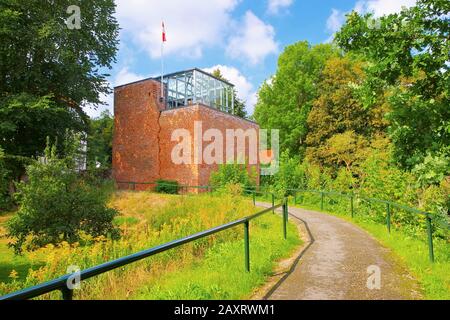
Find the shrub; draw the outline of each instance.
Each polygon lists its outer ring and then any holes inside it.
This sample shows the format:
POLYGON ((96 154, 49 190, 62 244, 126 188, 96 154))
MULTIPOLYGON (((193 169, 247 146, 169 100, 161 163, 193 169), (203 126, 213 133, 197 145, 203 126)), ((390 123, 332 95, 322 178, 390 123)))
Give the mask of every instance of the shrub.
POLYGON ((174 194, 178 194, 179 186, 178 182, 177 181, 165 180, 157 180, 155 190, 158 193, 174 194))
POLYGON ((448 230, 445 230, 444 226, 449 224, 450 192, 450 177, 443 180, 439 186, 433 185, 430 186, 421 193, 419 201, 421 205, 420 209, 424 210, 433 214, 433 220, 435 223, 434 234, 443 238, 448 237, 448 230))
POLYGON ((384 158, 382 154, 374 153, 361 164, 360 188, 359 192, 366 196, 399 202, 406 205, 414 206, 416 202, 417 194, 416 196, 415 178, 411 173, 404 171, 393 165, 388 159, 384 158))
POLYGON ((450 158, 444 155, 435 156, 427 155, 422 163, 416 165, 412 171, 417 177, 418 182, 420 186, 427 186, 432 184, 436 185, 440 183, 444 178, 450 174, 450 158))
POLYGON ((354 186, 356 182, 356 180, 351 172, 345 168, 340 168, 337 173, 337 175, 335 179, 331 182, 332 189, 339 192, 348 193, 352 191, 354 186))
POLYGON ((223 164, 225 165, 220 165, 217 171, 211 173, 210 179, 210 183, 214 186, 219 187, 224 187, 228 185, 240 185, 244 189, 254 189, 256 184, 256 173, 253 169, 251 173, 249 173, 246 165, 240 164, 223 164))
POLYGON ((107 168, 97 168, 88 166, 86 170, 82 172, 82 173, 84 180, 88 181, 90 184, 101 185, 106 181, 107 181, 111 180, 111 176, 112 170, 107 168))
POLYGON ((305 161, 306 169, 307 187, 308 189, 319 190, 323 189, 324 187, 323 175, 319 166, 314 164, 311 164, 305 161))
POLYGON ((15 240, 10 244, 18 254, 24 249, 32 251, 50 244, 56 245, 63 242, 72 243, 79 242, 85 234, 92 237, 109 236, 116 239, 120 234, 112 222, 118 212, 114 209, 108 208, 105 203, 105 199, 97 187, 89 185, 86 181, 80 178, 74 169, 72 158, 57 158, 55 148, 47 148, 45 161, 36 161, 27 167, 28 182, 18 184, 18 190, 17 199, 20 206, 19 211, 7 224, 8 237, 15 240))
POLYGON ((304 165, 300 163, 298 157, 290 158, 288 153, 284 153, 281 155, 279 171, 275 175, 273 181, 274 192, 280 196, 292 194, 288 189, 304 189, 306 186, 306 180, 305 169, 304 165))

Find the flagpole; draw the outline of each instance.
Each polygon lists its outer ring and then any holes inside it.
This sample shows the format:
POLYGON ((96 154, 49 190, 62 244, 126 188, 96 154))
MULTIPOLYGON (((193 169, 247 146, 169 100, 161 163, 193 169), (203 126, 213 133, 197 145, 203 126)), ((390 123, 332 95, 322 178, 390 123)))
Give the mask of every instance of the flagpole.
POLYGON ((164 81, 163 83, 164 77, 164 49, 163 51, 164 42, 162 38, 161 45, 161 95, 162 103, 164 100, 164 81))

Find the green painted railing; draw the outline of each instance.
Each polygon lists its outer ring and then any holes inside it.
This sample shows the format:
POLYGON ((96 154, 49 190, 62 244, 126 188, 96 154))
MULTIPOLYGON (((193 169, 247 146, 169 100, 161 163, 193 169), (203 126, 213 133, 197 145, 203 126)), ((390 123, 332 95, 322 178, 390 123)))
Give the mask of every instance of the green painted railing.
MULTIPOLYGON (((157 182, 136 182, 120 181, 116 181, 116 185, 123 185, 127 186, 129 190, 137 190, 136 186, 140 185, 152 187, 161 186, 165 186, 170 187, 177 188, 177 193, 183 192, 187 193, 191 189, 198 190, 202 190, 206 192, 212 192, 220 188, 219 186, 204 185, 202 186, 195 186, 176 184, 157 182)), ((256 198, 258 194, 263 195, 269 195, 271 200, 272 206, 274 206, 276 197, 274 192, 258 190, 256 188, 250 189, 252 188, 244 188, 243 191, 249 194, 252 194, 253 202, 254 206, 256 203, 256 198)))
MULTIPOLYGON (((245 270, 250 273, 250 221, 270 212, 274 213, 276 209, 282 207, 283 229, 283 237, 287 240, 288 206, 289 197, 284 197, 280 204, 275 205, 276 194, 272 192, 253 189, 244 189, 245 192, 252 195, 254 205, 256 205, 256 197, 259 195, 268 195, 272 202, 271 207, 257 213, 235 221, 173 241, 124 257, 81 271, 79 275, 82 281, 146 258, 182 245, 217 233, 240 225, 244 225, 244 240, 245 270)), ((325 196, 337 196, 349 199, 350 205, 351 217, 355 216, 354 202, 355 198, 366 201, 380 203, 386 205, 386 223, 388 232, 391 232, 391 218, 392 208, 397 208, 425 216, 427 225, 427 239, 429 250, 429 257, 431 262, 434 262, 433 236, 433 230, 432 226, 433 214, 431 213, 408 207, 394 202, 361 196, 356 194, 346 194, 337 192, 299 189, 290 189, 288 190, 293 196, 294 204, 297 204, 298 194, 311 193, 315 193, 320 195, 320 208, 324 211, 324 200, 325 196)), ((28 288, 2 296, 0 300, 16 300, 31 299, 58 290, 62 292, 63 299, 71 300, 73 297, 73 290, 69 289, 68 283, 73 275, 69 274, 33 287, 28 288)), ((177 187, 177 192, 183 191, 186 192, 190 189, 201 190, 212 192, 220 187, 214 186, 192 186, 184 185, 166 184, 159 182, 126 182, 118 181, 117 184, 128 185, 129 189, 136 190, 136 185, 147 185, 151 186, 162 185, 177 187)), ((448 230, 448 224, 442 226, 448 230)))
POLYGON ((351 216, 353 219, 355 216, 354 200, 357 199, 371 203, 371 202, 375 203, 384 204, 386 209, 386 226, 389 233, 391 232, 392 210, 395 208, 401 209, 412 213, 424 216, 426 221, 426 226, 427 240, 429 255, 429 260, 433 263, 435 259, 434 255, 433 238, 433 228, 432 221, 434 220, 435 224, 440 226, 445 230, 449 230, 449 225, 436 220, 434 214, 390 201, 367 197, 356 194, 349 194, 331 191, 325 191, 301 189, 287 189, 288 192, 293 195, 294 204, 297 204, 298 196, 299 194, 310 193, 314 193, 320 195, 320 209, 324 211, 324 200, 325 196, 334 196, 343 197, 349 199, 351 216))
MULTIPOLYGON (((314 193, 320 195, 320 210, 324 210, 325 197, 334 196, 343 197, 349 199, 351 217, 355 218, 355 199, 357 199, 371 203, 371 202, 375 203, 384 204, 386 208, 386 224, 387 230, 390 234, 391 230, 392 212, 394 208, 400 209, 424 216, 426 221, 427 242, 429 254, 429 260, 433 263, 435 259, 434 255, 433 236, 433 226, 432 222, 434 219, 435 225, 441 226, 444 230, 448 230, 449 228, 448 224, 443 224, 439 221, 436 221, 433 214, 428 212, 413 208, 390 201, 367 197, 357 194, 349 194, 333 191, 325 191, 306 189, 286 189, 288 193, 293 194, 294 204, 297 204, 297 194, 314 193)), ((273 207, 275 202, 276 194, 268 190, 256 189, 244 189, 245 192, 252 195, 253 203, 256 204, 256 199, 258 195, 268 195, 273 207)), ((219 188, 215 186, 187 186, 179 185, 180 190, 187 192, 189 187, 190 188, 203 190, 211 192, 219 188)), ((157 185, 157 182, 149 183, 123 182, 116 182, 119 184, 130 184, 132 190, 135 190, 137 185, 141 184, 146 185, 157 185)))
MULTIPOLYGON (((274 204, 269 208, 249 216, 216 227, 208 230, 204 231, 145 250, 137 253, 95 266, 80 272, 79 277, 80 281, 88 279, 146 258, 191 242, 223 231, 240 225, 244 225, 244 244, 245 266, 246 272, 250 272, 250 221, 270 212, 274 213, 276 209, 282 207, 283 229, 283 237, 287 240, 288 206, 288 202, 286 197, 277 205, 274 204)), ((68 274, 59 278, 28 288, 2 296, 0 300, 20 300, 31 299, 57 290, 61 291, 63 299, 68 300, 72 300, 73 296, 73 290, 69 288, 69 281, 72 281, 73 274, 68 274)), ((206 186, 183 186, 187 188, 214 190, 216 187, 206 186)), ((144 183, 147 184, 155 184, 153 183, 144 183)))

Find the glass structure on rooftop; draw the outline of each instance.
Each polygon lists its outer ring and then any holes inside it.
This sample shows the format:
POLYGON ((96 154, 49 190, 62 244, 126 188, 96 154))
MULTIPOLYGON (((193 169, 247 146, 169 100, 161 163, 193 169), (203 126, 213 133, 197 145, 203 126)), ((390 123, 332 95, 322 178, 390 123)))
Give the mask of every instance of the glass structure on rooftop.
POLYGON ((166 109, 172 109, 197 104, 203 104, 232 114, 234 109, 234 86, 227 82, 219 79, 199 69, 190 70, 164 75, 163 80, 165 91, 166 109))

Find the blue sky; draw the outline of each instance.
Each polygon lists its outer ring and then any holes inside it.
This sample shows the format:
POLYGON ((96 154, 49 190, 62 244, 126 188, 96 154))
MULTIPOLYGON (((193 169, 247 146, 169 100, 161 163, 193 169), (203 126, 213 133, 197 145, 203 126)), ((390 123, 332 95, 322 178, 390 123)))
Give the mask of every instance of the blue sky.
MULTIPOLYGON (((248 113, 252 113, 257 99, 257 90, 261 84, 275 73, 278 56, 286 46, 299 41, 306 40, 313 44, 328 42, 345 20, 345 13, 354 10, 361 12, 373 12, 378 16, 398 11, 404 6, 414 5, 414 0, 260 0, 116 0, 117 8, 116 16, 121 27, 120 38, 120 46, 117 58, 117 62, 109 72, 111 87, 161 74, 161 20, 165 22, 167 39, 164 58, 165 69, 167 73, 198 67, 209 71, 219 67, 226 78, 236 85, 240 98, 246 100, 248 113)), ((109 95, 102 98, 106 105, 97 109, 86 108, 87 113, 93 117, 98 116, 103 109, 113 110, 113 96, 109 95)))

